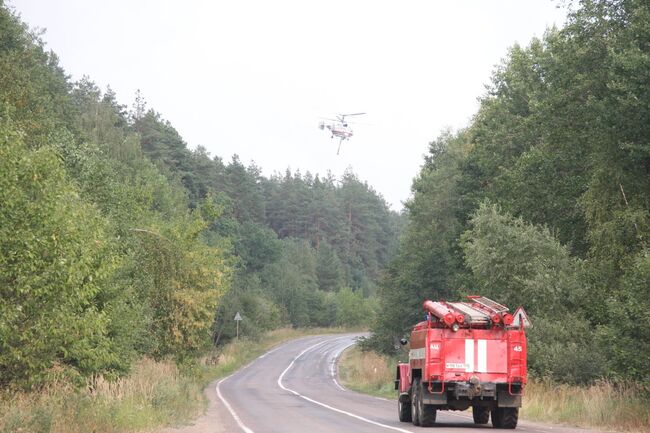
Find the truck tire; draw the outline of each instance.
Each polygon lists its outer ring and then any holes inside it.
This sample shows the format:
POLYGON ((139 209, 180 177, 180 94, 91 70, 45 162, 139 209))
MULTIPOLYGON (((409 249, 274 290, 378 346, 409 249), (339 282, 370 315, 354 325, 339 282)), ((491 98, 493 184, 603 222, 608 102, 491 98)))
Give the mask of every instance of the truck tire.
POLYGON ((502 428, 501 416, 501 412, 500 408, 497 408, 493 410, 492 409, 491 414, 492 424, 494 428, 502 428))
POLYGON ((514 407, 515 408, 501 408, 502 412, 501 419, 501 424, 502 424, 501 428, 508 429, 515 429, 517 425, 518 421, 518 408, 514 407))
POLYGON ((488 408, 486 407, 477 406, 473 406, 472 411, 473 419, 475 424, 487 424, 489 420, 490 412, 488 408))
POLYGON ((419 397, 419 393, 418 391, 420 382, 420 378, 415 378, 412 383, 411 390, 411 420, 414 426, 420 426, 419 413, 418 409, 419 407, 418 401, 419 397))
POLYGON ((402 402, 398 395, 398 413, 399 421, 402 422, 411 422, 412 420, 411 407, 411 403, 410 401, 402 402))
POLYGON ((421 384, 418 388, 419 395, 418 396, 418 413, 419 417, 420 425, 424 427, 429 427, 434 425, 436 420, 436 409, 434 405, 428 404, 423 403, 423 397, 425 389, 426 384, 421 384))
POLYGON ((505 408, 497 408, 491 412, 492 417, 492 421, 493 427, 497 428, 508 429, 515 429, 517 425, 518 421, 518 408, 511 408, 507 407, 505 408))

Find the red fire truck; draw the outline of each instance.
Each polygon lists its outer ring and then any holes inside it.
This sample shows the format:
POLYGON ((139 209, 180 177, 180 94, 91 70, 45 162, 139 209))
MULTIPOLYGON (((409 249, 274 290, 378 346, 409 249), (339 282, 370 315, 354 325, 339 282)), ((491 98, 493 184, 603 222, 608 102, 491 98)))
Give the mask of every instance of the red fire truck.
MULTIPOLYGON (((435 423, 437 410, 465 410, 471 407, 475 424, 487 424, 491 415, 493 427, 512 429, 516 428, 524 388, 527 380, 526 340, 524 327, 530 324, 521 306, 514 314, 510 314, 508 308, 487 298, 478 296, 469 296, 466 302, 425 301, 423 307, 427 313, 426 320, 415 325, 412 331, 410 341, 409 362, 397 366, 395 386, 399 393, 398 400, 399 420, 422 426, 430 426, 435 423)), ((407 344, 407 339, 402 339, 401 344, 407 344)))

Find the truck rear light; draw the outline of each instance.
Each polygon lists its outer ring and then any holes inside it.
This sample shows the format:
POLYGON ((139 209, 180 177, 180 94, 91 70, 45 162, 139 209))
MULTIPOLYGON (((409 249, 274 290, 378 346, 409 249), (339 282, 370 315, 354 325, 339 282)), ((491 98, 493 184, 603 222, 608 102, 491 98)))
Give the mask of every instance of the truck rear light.
POLYGON ((465 317, 461 314, 457 314, 456 317, 456 321, 457 323, 462 325, 465 321, 465 317))
POLYGON ((512 315, 508 313, 507 313, 503 315, 503 323, 507 326, 511 325, 512 324, 514 319, 512 315))
POLYGON ((493 314, 491 317, 492 322, 495 324, 497 324, 501 322, 501 316, 500 316, 497 314, 493 314))

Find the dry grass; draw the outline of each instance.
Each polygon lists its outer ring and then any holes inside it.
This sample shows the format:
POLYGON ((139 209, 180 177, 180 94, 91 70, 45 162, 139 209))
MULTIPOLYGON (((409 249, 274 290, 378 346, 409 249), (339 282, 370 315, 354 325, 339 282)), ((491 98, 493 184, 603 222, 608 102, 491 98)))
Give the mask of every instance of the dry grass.
POLYGON ((343 353, 339 366, 339 374, 342 384, 350 389, 364 393, 386 398, 396 398, 396 392, 394 389, 395 367, 395 361, 374 352, 364 352, 355 346, 343 353))
MULTIPOLYGON (((529 381, 521 414, 523 419, 585 427, 591 427, 624 432, 639 432, 650 433, 650 389, 637 385, 615 385, 606 381, 587 387, 560 385, 545 381, 529 381)), ((387 398, 396 398, 396 393, 393 387, 396 361, 370 352, 363 352, 356 346, 343 353, 339 369, 342 383, 348 388, 364 393, 387 398)))
POLYGON ((623 385, 617 386, 608 382, 603 382, 587 387, 582 387, 554 384, 548 381, 534 382, 528 384, 521 414, 526 419, 567 424, 588 427, 598 427, 620 431, 639 432, 650 432, 650 389, 635 385, 623 385))
POLYGON ((53 433, 122 432, 142 430, 152 426, 165 424, 191 417, 204 405, 200 381, 193 377, 181 373, 173 362, 167 361, 158 362, 148 359, 143 359, 136 364, 131 374, 114 382, 109 382, 100 376, 88 381, 87 389, 77 390, 62 384, 53 385, 38 392, 4 395, 0 400, 0 433, 44 432, 53 433))
POLYGON ((0 393, 0 433, 118 433, 148 431, 164 426, 176 424, 198 417, 205 408, 204 387, 212 380, 228 375, 280 342, 303 336, 326 333, 347 332, 343 329, 278 329, 267 334, 258 341, 243 339, 230 343, 220 350, 205 356, 198 364, 180 369, 173 361, 158 361, 143 359, 138 362, 130 375, 111 382, 100 376, 90 379, 85 389, 77 390, 64 383, 58 383, 38 392, 24 393, 0 393))

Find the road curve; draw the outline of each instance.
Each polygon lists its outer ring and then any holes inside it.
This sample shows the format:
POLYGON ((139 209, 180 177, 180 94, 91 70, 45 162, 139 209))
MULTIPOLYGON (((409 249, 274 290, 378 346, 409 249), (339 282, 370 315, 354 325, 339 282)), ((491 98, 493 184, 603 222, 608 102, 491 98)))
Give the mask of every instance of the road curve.
MULTIPOLYGON (((308 433, 424 432, 424 428, 416 427, 409 423, 400 423, 397 419, 396 401, 367 396, 343 388, 337 381, 337 360, 343 350, 354 344, 358 334, 307 337, 285 343, 266 353, 244 368, 212 385, 216 395, 216 410, 219 415, 214 417, 221 425, 212 425, 213 431, 255 433, 308 433)), ((492 427, 474 425, 470 412, 455 412, 439 411, 435 430, 440 433, 474 431, 492 427)), ((523 433, 553 433, 588 432, 588 430, 547 425, 520 421, 517 431, 523 433)))

